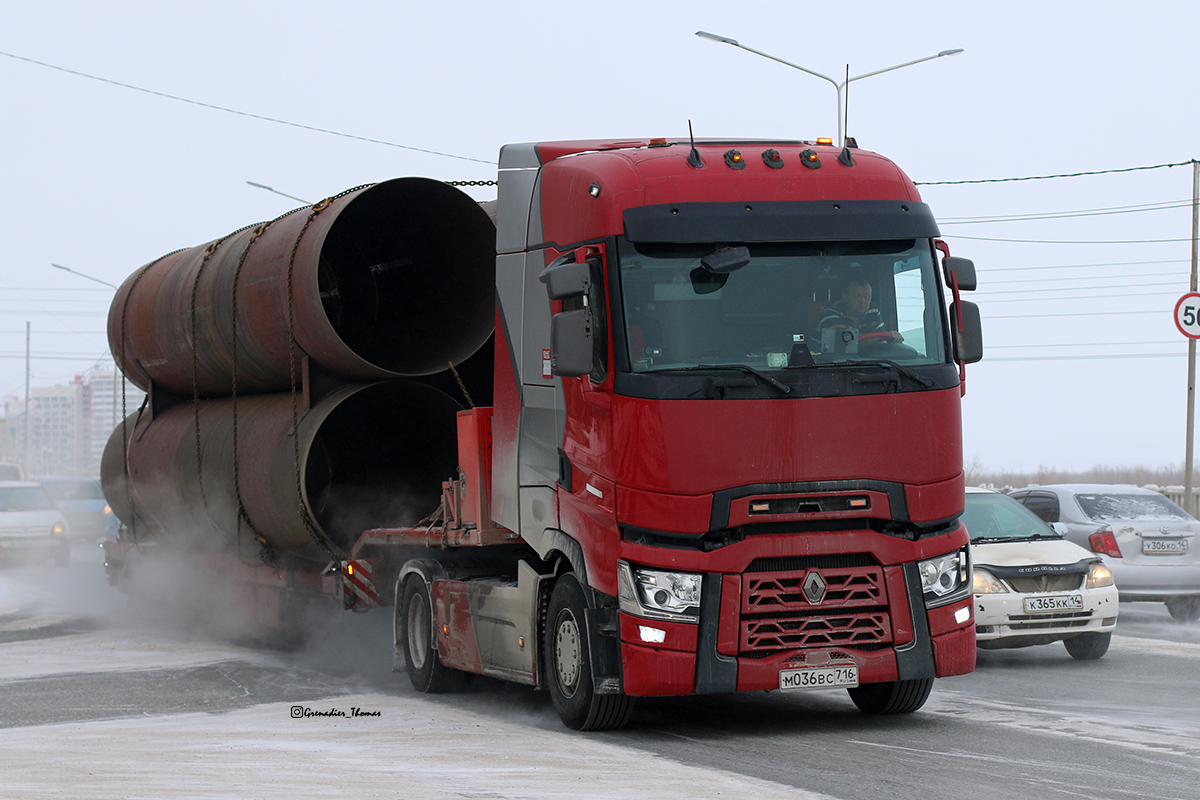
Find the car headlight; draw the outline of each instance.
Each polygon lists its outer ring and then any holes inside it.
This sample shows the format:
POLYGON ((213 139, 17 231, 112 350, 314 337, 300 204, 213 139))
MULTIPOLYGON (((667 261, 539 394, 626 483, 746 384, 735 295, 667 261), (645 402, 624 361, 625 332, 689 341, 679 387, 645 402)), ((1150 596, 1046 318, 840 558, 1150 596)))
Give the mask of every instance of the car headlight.
POLYGON ((686 622, 698 622, 701 591, 702 575, 694 573, 670 572, 633 566, 625 562, 619 562, 619 602, 621 610, 641 617, 686 622))
POLYGON ((971 568, 968 552, 965 548, 953 553, 918 562, 923 594, 927 608, 932 608, 955 602, 968 596, 971 585, 971 568))
POLYGON ((1009 591, 1005 585, 990 573, 983 569, 975 568, 973 571, 973 594, 1007 593, 1009 591))
POLYGON ((53 526, 51 530, 51 536, 63 536, 66 531, 65 525, 61 522, 56 522, 53 526))
POLYGON ((1093 562, 1089 567, 1086 582, 1086 588, 1091 589, 1109 586, 1114 584, 1113 576, 1110 570, 1101 562, 1093 562))

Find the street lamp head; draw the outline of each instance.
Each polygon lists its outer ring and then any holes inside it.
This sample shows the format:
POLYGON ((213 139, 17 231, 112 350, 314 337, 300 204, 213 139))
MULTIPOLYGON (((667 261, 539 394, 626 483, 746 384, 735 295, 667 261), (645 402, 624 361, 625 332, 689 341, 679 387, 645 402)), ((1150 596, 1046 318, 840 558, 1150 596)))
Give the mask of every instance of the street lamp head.
POLYGON ((939 57, 956 55, 965 51, 960 48, 958 49, 953 49, 941 51, 936 55, 939 57))
POLYGON ((698 31, 694 34, 701 38, 707 39, 718 42, 725 43, 736 46, 740 46, 737 40, 703 31, 698 31))

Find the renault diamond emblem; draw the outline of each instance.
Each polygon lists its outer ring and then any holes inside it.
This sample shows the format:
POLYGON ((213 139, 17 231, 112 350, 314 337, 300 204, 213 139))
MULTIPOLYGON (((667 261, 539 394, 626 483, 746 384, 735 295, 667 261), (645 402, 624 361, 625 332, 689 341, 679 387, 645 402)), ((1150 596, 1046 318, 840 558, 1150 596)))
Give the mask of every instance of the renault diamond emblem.
POLYGON ((811 605, 819 605, 824 599, 827 589, 827 583, 818 572, 814 570, 809 572, 805 578, 802 585, 802 590, 806 598, 811 605))

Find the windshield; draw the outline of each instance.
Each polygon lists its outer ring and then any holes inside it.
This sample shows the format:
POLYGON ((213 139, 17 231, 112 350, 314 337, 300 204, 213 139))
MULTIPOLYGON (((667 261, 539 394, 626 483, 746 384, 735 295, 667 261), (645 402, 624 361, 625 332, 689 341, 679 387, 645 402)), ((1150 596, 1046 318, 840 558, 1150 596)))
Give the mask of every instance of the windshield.
POLYGON ((104 495, 99 481, 89 480, 79 481, 49 481, 43 484, 44 489, 54 500, 104 500, 104 495))
POLYGON ((1034 537, 1061 538, 1044 522, 1018 502, 1004 495, 989 493, 967 493, 962 519, 968 530, 971 541, 1003 539, 1021 539, 1034 537))
POLYGON ((929 240, 833 242, 749 243, 749 263, 726 274, 713 274, 701 266, 701 259, 719 248, 713 244, 635 244, 621 240, 619 270, 629 362, 633 372, 649 372, 734 363, 764 370, 861 361, 886 360, 910 366, 945 363, 946 355, 937 279, 929 240))
POLYGON ((1179 507, 1163 496, 1157 495, 1125 494, 1077 494, 1076 498, 1085 514, 1094 521, 1118 520, 1172 520, 1191 521, 1191 517, 1179 507))
POLYGON ((54 505, 42 487, 32 486, 26 487, 6 487, 0 488, 0 511, 26 511, 55 509, 54 505))

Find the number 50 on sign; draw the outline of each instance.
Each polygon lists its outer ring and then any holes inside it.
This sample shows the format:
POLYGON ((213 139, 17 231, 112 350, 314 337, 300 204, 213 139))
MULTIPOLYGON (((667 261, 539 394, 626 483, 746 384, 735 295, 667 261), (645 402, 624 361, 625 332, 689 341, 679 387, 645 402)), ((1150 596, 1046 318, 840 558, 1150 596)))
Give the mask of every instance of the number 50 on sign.
POLYGON ((1190 292, 1181 297, 1175 307, 1175 322, 1179 330, 1186 337, 1193 339, 1200 339, 1200 293, 1190 292))

